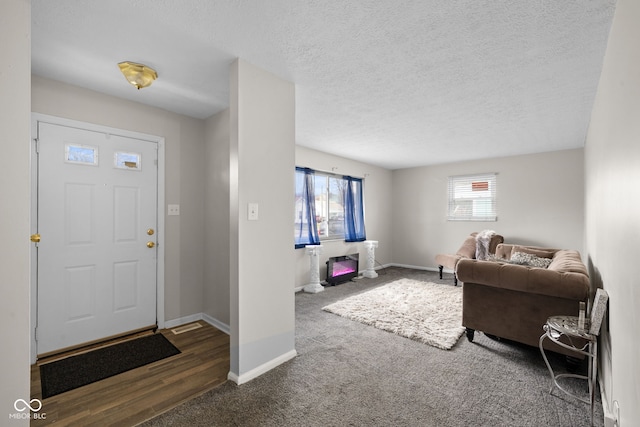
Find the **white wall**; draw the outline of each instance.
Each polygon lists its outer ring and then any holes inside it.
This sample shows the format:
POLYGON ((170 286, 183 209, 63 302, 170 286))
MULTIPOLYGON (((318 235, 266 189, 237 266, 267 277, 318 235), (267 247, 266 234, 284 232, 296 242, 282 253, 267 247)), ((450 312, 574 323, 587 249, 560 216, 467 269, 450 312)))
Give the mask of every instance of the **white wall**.
MULTIPOLYGON (((297 145, 294 153, 296 166, 307 167, 320 171, 330 172, 342 175, 348 175, 364 179, 365 224, 367 240, 378 240, 379 245, 376 251, 376 259, 382 265, 390 263, 392 259, 391 254, 391 214, 393 207, 391 201, 391 171, 378 167, 321 152, 297 145)), ((323 280, 326 276, 326 262, 329 257, 360 253, 360 270, 365 270, 366 251, 362 243, 348 243, 341 240, 322 241, 323 252, 320 258, 320 276, 323 280)), ((309 283, 310 260, 304 249, 295 249, 296 270, 295 287, 300 288, 309 283)))
POLYGON ((0 425, 28 426, 30 421, 9 419, 10 414, 17 414, 13 403, 18 399, 30 400, 30 342, 29 301, 30 201, 30 95, 30 1, 20 0, 3 0, 0 4, 0 89, 0 144, 2 151, 0 158, 0 208, 1 212, 0 229, 2 240, 0 247, 0 299, 2 306, 0 313, 0 335, 2 339, 2 361, 0 367, 0 425))
POLYGON ((229 377, 238 383, 242 383, 288 359, 295 356, 294 342, 295 338, 293 245, 291 231, 294 220, 293 206, 294 202, 295 103, 295 86, 240 59, 231 66, 230 133, 230 287, 231 369, 229 377), (258 203, 259 220, 254 221, 247 220, 248 203, 258 203))
POLYGON ((227 109, 209 118, 206 122, 205 175, 205 233, 204 292, 204 313, 223 325, 217 324, 222 329, 228 331, 230 316, 229 308, 230 302, 230 224, 229 219, 230 201, 230 113, 227 109))
POLYGON ((609 295, 608 325, 604 321, 600 341, 601 369, 600 374, 605 396, 603 404, 605 411, 615 414, 619 407, 620 427, 640 425, 640 341, 637 336, 640 329, 640 281, 637 267, 640 244, 640 77, 640 50, 636 47, 640 36, 640 2, 633 0, 618 0, 586 144, 586 244, 593 287, 604 287, 609 295))
POLYGON ((109 96, 96 92, 36 76, 32 77, 32 111, 45 114, 132 131, 165 137, 165 200, 167 204, 180 204, 180 216, 165 216, 165 320, 169 321, 202 312, 204 245, 204 154, 205 130, 204 121, 190 118, 141 104, 109 96))
POLYGON ((397 170, 393 171, 393 263, 430 268, 436 268, 435 256, 439 253, 455 253, 469 233, 486 229, 492 229, 504 236, 506 242, 552 247, 583 250, 584 204, 583 149, 470 161, 433 166, 397 170), (497 172, 497 198, 498 220, 494 222, 447 221, 447 176, 480 173, 497 172))

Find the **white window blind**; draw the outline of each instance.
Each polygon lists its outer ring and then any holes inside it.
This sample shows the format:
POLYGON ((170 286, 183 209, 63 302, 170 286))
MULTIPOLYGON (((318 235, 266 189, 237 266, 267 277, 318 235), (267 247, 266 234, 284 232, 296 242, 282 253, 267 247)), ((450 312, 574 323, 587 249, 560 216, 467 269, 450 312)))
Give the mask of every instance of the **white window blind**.
POLYGON ((481 174, 458 176, 450 176, 448 179, 448 193, 449 197, 448 206, 448 220, 475 221, 497 221, 496 202, 496 173, 481 174))

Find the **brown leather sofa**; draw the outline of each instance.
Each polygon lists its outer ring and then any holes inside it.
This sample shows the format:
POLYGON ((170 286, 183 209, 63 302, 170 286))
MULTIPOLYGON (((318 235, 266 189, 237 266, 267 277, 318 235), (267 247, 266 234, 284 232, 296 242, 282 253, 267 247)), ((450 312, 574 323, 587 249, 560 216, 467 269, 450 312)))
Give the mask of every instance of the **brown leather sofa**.
MULTIPOLYGON (((550 316, 561 315, 578 315, 580 302, 587 302, 590 295, 590 284, 587 270, 581 259, 579 252, 572 250, 563 250, 503 244, 497 246, 494 260, 484 261, 463 258, 457 263, 456 272, 458 279, 463 282, 463 323, 469 341, 473 341, 475 330, 481 331, 488 335, 515 341, 537 347, 545 323, 550 316), (509 262, 516 252, 535 255, 540 258, 551 258, 550 263, 547 268, 513 264, 509 262)), ((569 355, 573 354, 550 342, 544 346, 550 350, 569 355)))

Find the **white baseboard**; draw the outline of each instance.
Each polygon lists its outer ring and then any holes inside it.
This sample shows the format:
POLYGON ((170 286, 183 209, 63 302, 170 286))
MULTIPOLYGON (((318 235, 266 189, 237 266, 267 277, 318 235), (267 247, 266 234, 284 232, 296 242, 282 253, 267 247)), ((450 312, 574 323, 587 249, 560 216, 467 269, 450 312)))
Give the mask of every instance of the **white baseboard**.
MULTIPOLYGON (((604 419, 604 427, 619 427, 619 408, 616 407, 612 408, 608 400, 605 395, 604 390, 604 385, 601 378, 598 374, 598 380, 600 392, 603 411, 604 419)), ((617 401, 614 401, 614 406, 617 406, 617 401)))
MULTIPOLYGON (((239 385, 248 382, 287 361, 297 356, 296 350, 294 349, 259 366, 240 376, 232 372, 228 372, 228 379, 239 385)), ((165 323, 165 329, 173 328, 185 324, 201 320, 206 322, 230 336, 230 327, 216 319, 204 313, 199 313, 167 321, 165 323)))
POLYGON ((294 349, 253 369, 244 374, 238 376, 236 373, 230 372, 228 374, 228 380, 232 381, 238 385, 248 382, 252 380, 287 361, 292 359, 298 355, 295 349, 294 349))
POLYGON ((198 313, 191 315, 182 317, 168 321, 165 321, 165 328, 168 329, 183 325, 189 323, 197 321, 202 320, 213 326, 228 335, 230 335, 230 327, 222 322, 204 313, 198 313))
MULTIPOLYGON (((388 266, 406 268, 430 271, 437 272, 440 270, 436 267, 428 267, 411 265, 394 263, 392 263, 385 265, 388 266)), ((453 271, 452 270, 444 269, 443 272, 453 273, 453 271)))
POLYGON ((202 320, 206 321, 208 323, 228 335, 230 335, 230 326, 206 314, 203 314, 202 320))

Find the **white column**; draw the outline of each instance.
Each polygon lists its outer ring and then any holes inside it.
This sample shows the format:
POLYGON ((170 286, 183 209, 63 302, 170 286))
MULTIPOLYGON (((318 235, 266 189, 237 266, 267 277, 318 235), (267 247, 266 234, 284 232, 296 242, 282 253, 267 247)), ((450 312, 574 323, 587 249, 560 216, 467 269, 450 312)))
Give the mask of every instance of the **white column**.
POLYGON ((312 293, 317 293, 323 291, 324 287, 320 283, 319 260, 319 256, 322 252, 322 245, 308 245, 305 247, 307 253, 310 257, 310 283, 306 285, 303 289, 305 292, 312 293))
POLYGON ((364 277, 369 278, 375 278, 379 276, 375 270, 375 250, 378 246, 378 241, 367 240, 363 242, 367 251, 366 268, 363 274, 364 277))

